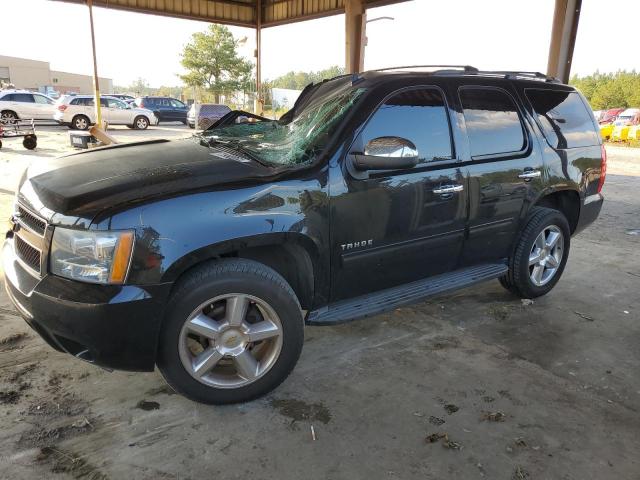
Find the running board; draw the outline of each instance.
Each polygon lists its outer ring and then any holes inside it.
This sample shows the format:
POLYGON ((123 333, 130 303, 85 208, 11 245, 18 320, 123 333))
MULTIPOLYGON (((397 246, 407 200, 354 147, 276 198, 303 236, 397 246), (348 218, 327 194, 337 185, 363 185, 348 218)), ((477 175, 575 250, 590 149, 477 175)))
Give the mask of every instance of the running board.
POLYGON ((436 276, 347 300, 340 301, 336 303, 309 313, 305 323, 312 325, 331 325, 376 315, 393 310, 401 306, 414 303, 431 296, 460 289, 481 282, 497 278, 505 274, 508 269, 507 265, 501 264, 484 264, 436 276))

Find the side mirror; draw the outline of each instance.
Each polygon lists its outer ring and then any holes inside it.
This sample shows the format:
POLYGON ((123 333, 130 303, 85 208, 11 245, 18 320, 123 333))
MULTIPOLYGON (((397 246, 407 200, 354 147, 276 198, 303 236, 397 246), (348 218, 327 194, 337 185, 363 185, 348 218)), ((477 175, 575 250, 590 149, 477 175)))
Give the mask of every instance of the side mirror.
POLYGON ((388 136, 373 139, 366 144, 363 154, 356 153, 351 155, 351 161, 353 169, 360 172, 365 172, 369 170, 382 170, 405 169, 414 167, 418 161, 418 152, 416 146, 409 140, 399 137, 388 136))

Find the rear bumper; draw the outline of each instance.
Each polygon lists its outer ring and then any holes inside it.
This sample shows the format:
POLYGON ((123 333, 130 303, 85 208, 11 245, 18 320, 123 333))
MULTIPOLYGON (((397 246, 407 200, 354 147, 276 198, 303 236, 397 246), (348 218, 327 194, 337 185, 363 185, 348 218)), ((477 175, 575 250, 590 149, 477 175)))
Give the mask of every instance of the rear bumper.
POLYGON ((587 196, 584 200, 581 206, 579 218, 574 234, 581 231, 596 220, 601 210, 604 200, 603 194, 598 193, 593 195, 587 196))
POLYGON ((51 275, 46 275, 40 279, 33 276, 23 267, 14 254, 12 237, 5 241, 2 254, 6 289, 11 300, 26 322, 50 345, 57 350, 69 353, 79 358, 106 368, 136 371, 153 371, 155 364, 157 341, 165 304, 172 284, 147 285, 142 287, 132 286, 95 285, 74 281, 51 275))

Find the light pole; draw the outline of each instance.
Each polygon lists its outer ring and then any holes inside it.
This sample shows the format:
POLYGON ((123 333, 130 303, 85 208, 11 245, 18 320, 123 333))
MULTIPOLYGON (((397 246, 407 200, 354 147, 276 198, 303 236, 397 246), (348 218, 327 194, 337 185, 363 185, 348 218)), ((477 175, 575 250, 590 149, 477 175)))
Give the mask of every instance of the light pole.
POLYGON ((368 37, 366 34, 366 24, 378 21, 384 20, 388 20, 392 21, 395 20, 394 17, 388 16, 380 16, 382 17, 378 17, 370 19, 365 21, 365 33, 364 37, 363 54, 362 53, 363 57, 362 63, 364 66, 365 49, 368 44, 368 37))

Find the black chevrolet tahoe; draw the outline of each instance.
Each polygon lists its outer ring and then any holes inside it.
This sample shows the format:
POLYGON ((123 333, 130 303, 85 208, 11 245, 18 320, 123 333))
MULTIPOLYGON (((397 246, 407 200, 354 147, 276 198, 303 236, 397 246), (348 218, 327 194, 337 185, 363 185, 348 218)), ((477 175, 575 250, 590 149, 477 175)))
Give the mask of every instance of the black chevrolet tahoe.
POLYGON ((471 67, 434 69, 394 69, 337 77, 305 88, 292 109, 276 122, 252 116, 250 124, 224 120, 192 138, 172 141, 160 140, 109 146, 32 165, 23 176, 2 253, 7 292, 22 317, 54 348, 109 369, 152 371, 156 365, 172 388, 195 401, 218 404, 251 400, 277 387, 292 370, 302 350, 304 325, 328 325, 378 314, 432 296, 496 278, 512 294, 528 299, 548 293, 559 280, 568 259, 571 237, 596 219, 602 206, 606 159, 595 119, 583 96, 574 89, 538 73, 480 71, 471 67))

